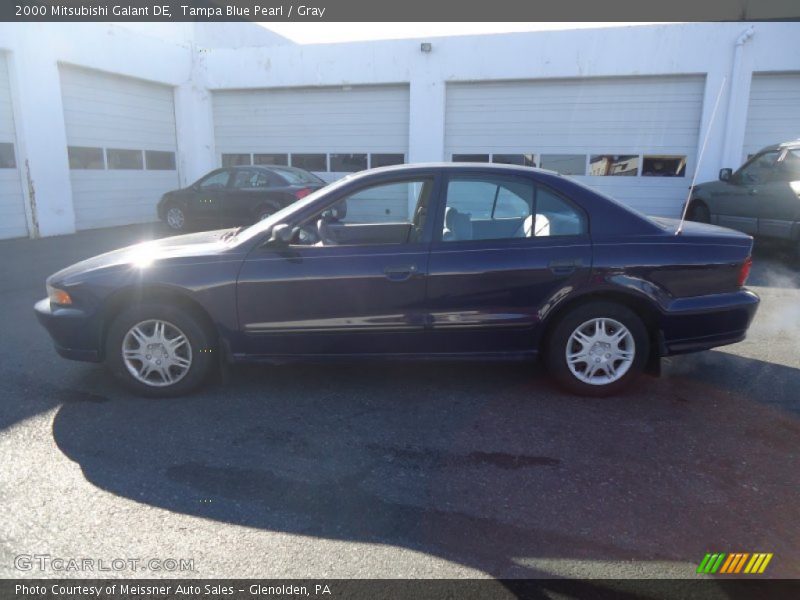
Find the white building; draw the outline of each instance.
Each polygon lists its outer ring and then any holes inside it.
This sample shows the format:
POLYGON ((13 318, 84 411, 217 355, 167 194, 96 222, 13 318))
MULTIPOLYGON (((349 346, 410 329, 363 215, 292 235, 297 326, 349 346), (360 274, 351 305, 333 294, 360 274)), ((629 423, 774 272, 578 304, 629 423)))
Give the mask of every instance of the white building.
POLYGON ((567 173, 648 213, 677 216, 708 133, 698 181, 713 179, 721 166, 738 166, 747 155, 768 144, 800 137, 800 24, 778 23, 700 23, 298 46, 254 24, 0 24, 0 237, 56 235, 83 229, 154 220, 156 203, 163 192, 190 183, 215 166, 240 162, 290 162, 334 179, 344 171, 398 161, 487 160, 533 163, 567 173))

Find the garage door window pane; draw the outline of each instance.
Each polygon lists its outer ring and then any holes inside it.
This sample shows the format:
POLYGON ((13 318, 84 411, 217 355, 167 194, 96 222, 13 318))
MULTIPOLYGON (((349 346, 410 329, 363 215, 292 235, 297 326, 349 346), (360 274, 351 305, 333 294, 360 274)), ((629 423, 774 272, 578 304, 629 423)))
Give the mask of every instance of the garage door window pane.
POLYGON ((79 147, 69 146, 68 151, 69 169, 104 169, 105 165, 103 157, 103 148, 79 147))
POLYGON ((638 172, 639 158, 637 155, 592 155, 590 158, 590 175, 595 176, 636 176, 638 172))
POLYGON ((577 154, 543 154, 540 158, 540 164, 541 168, 555 171, 563 175, 585 175, 586 171, 586 156, 577 154))
POLYGON ((145 151, 145 157, 146 169, 151 170, 175 170, 176 166, 175 159, 175 153, 167 151, 145 151))
POLYGON ((372 168, 402 164, 405 162, 404 154, 378 153, 370 155, 370 163, 372 168))
POLYGON ((330 172, 355 172, 367 169, 367 154, 330 154, 330 172))
POLYGON ((489 163, 489 154, 452 154, 452 162, 462 162, 485 163, 489 163))
POLYGON ((232 154, 222 154, 222 166, 226 167, 242 165, 251 165, 251 158, 250 154, 232 154))
POLYGON ((253 154, 253 164, 258 165, 271 165, 288 166, 288 154, 253 154))
POLYGON ((506 164, 524 166, 534 167, 536 166, 534 154, 492 154, 492 162, 500 164, 506 164))
POLYGON ((291 164, 292 166, 312 171, 327 171, 327 163, 325 154, 291 154, 291 164))
POLYGON ((0 168, 15 168, 16 166, 15 158, 14 147, 12 143, 0 143, 0 168))
POLYGON ((682 177, 685 175, 686 161, 686 156, 680 156, 644 155, 642 165, 642 176, 663 177, 682 177))
POLYGON ((138 150, 116 149, 106 149, 106 156, 109 169, 134 170, 143 170, 143 160, 142 151, 138 150))

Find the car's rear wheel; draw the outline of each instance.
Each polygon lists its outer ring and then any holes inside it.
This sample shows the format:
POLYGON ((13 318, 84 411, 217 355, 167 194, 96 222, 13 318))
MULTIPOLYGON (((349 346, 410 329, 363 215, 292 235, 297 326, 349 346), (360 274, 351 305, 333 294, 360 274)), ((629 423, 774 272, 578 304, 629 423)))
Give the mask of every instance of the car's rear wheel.
POLYGON ((689 220, 702 223, 710 223, 710 212, 707 206, 701 202, 693 201, 689 208, 688 215, 689 220))
POLYGON ((649 337, 644 323, 632 310, 620 304, 604 301, 598 301, 581 305, 568 312, 555 325, 548 339, 545 353, 548 370, 560 384, 570 391, 581 395, 606 396, 618 393, 634 381, 644 370, 650 351, 649 337))
POLYGON ((181 232, 186 230, 188 223, 185 211, 182 207, 176 204, 171 204, 167 206, 165 213, 165 223, 170 229, 177 232, 181 232))
POLYGON ((172 306, 152 303, 133 306, 124 310, 111 324, 106 341, 106 362, 112 372, 139 394, 151 397, 165 397, 185 394, 205 381, 213 365, 213 338, 197 317, 186 311, 172 306))

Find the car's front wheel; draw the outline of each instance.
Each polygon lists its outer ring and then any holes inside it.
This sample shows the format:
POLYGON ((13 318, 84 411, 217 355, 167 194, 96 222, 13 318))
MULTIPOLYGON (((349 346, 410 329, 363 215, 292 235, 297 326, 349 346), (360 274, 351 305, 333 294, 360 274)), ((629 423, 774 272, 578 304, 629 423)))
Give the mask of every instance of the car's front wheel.
POLYGON ((605 301, 597 301, 578 306, 563 316, 553 328, 545 349, 546 361, 550 373, 568 390, 581 395, 606 396, 617 393, 634 381, 643 371, 650 352, 649 338, 646 327, 637 314, 623 305, 605 301))
POLYGON ((132 306, 122 311, 114 320, 109 329, 106 341, 106 362, 113 373, 139 394, 151 397, 164 397, 185 394, 198 386, 206 380, 213 365, 213 337, 200 320, 189 312, 172 306, 153 303, 132 306))
POLYGON ((182 232, 186 230, 188 223, 187 217, 184 209, 180 206, 176 204, 171 204, 166 208, 165 215, 165 224, 173 231, 178 232, 182 232))
POLYGON ((710 212, 707 206, 701 202, 697 201, 693 201, 689 208, 688 215, 688 220, 701 223, 710 223, 710 212))

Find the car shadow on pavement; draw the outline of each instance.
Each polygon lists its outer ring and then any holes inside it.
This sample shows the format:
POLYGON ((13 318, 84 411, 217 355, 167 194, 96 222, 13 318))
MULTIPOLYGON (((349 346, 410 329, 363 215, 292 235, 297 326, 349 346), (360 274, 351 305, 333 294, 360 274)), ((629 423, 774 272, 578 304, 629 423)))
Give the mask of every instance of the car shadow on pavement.
MULTIPOLYGON (((408 548, 462 564, 497 577, 532 577, 559 574, 558 561, 661 561, 695 564, 708 551, 758 548, 786 558, 772 565, 773 576, 800 576, 796 492, 800 485, 798 400, 790 391, 800 389, 799 370, 711 351, 702 362, 690 357, 671 360, 662 379, 648 379, 631 394, 602 400, 578 398, 561 393, 530 365, 486 364, 378 364, 236 368, 229 385, 212 387, 196 396, 165 401, 142 400, 122 394, 111 380, 101 385, 114 393, 62 405, 53 422, 53 435, 60 450, 81 467, 87 480, 104 490, 152 506, 207 519, 278 532, 408 548), (722 364, 742 375, 739 381, 723 381, 712 374, 722 364)), ((330 557, 330 570, 335 572, 336 557, 330 557)))

